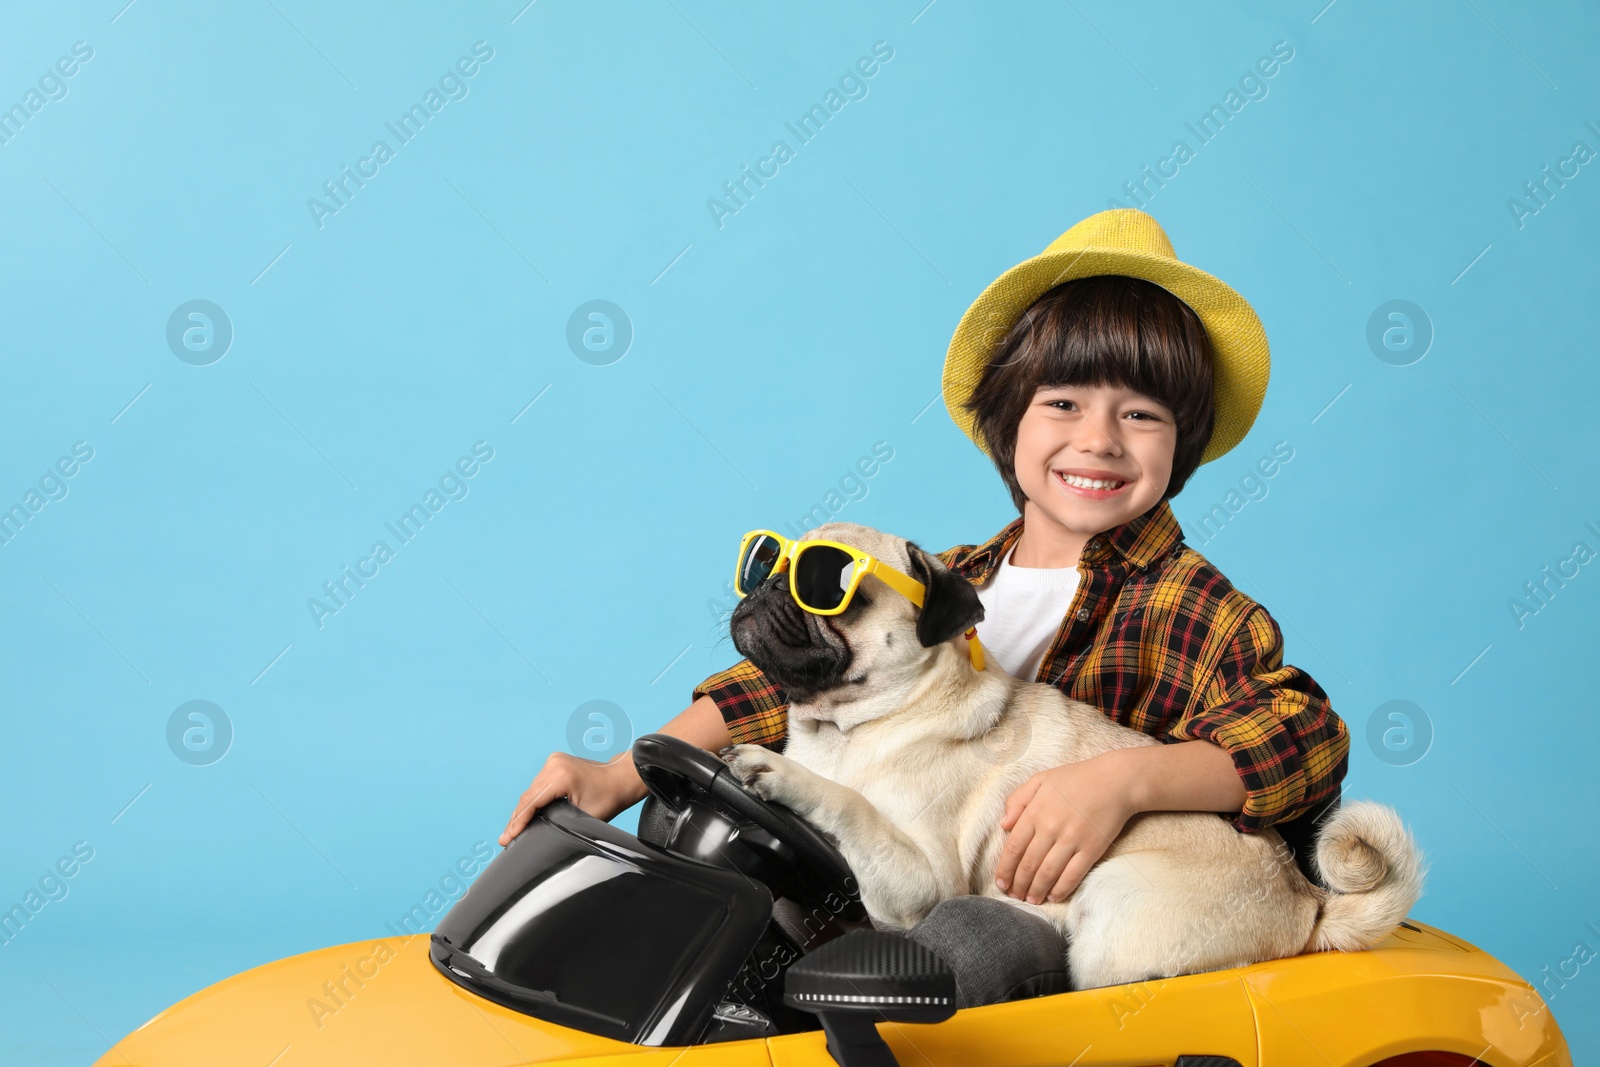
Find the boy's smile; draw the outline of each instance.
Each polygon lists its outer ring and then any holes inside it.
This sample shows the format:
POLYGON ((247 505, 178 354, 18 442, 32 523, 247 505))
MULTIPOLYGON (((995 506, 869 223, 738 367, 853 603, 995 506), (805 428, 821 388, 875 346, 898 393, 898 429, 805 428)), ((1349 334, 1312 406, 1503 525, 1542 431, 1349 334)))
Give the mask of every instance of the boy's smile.
POLYGON ((1127 487, 1128 481, 1111 472, 1099 469, 1075 468, 1068 470, 1054 472, 1068 489, 1087 499, 1096 500, 1109 499, 1127 487))
POLYGON ((1164 404, 1123 385, 1055 385, 1039 387, 1019 422, 1015 454, 1015 475, 1026 497, 1023 532, 1012 555, 1012 565, 1039 568, 1076 566, 1088 540, 1144 513, 1161 500, 1170 482, 1177 431, 1172 413, 1164 404))

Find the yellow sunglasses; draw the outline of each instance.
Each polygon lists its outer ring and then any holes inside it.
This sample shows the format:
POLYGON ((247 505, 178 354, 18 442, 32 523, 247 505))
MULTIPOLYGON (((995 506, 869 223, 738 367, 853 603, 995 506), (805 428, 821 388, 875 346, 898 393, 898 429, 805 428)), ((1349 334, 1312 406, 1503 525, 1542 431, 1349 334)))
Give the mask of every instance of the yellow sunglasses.
MULTIPOLYGON (((848 608, 863 578, 870 573, 920 608, 925 604, 926 586, 894 567, 853 546, 830 540, 792 540, 771 530, 759 529, 746 532, 741 542, 733 589, 743 599, 771 575, 788 570, 790 596, 804 611, 825 616, 841 614, 848 608)), ((984 670, 984 655, 973 626, 964 631, 974 669, 984 670)))

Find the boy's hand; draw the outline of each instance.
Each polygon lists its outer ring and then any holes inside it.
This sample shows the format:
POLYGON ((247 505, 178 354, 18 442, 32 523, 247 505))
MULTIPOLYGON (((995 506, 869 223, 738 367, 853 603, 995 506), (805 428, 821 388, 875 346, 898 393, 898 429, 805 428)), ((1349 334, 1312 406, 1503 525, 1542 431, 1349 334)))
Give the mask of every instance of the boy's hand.
POLYGON ((521 797, 499 839, 501 847, 507 846, 529 823, 538 809, 564 795, 577 807, 593 817, 607 821, 639 800, 646 791, 632 761, 626 754, 611 763, 603 763, 574 756, 564 752, 554 752, 548 757, 544 766, 521 797))
POLYGON ((1001 825, 1009 833, 996 868, 996 884, 1006 895, 1033 903, 1064 901, 1117 837, 1137 809, 1131 799, 1129 769, 1119 758, 1119 749, 1083 761, 1061 765, 1034 775, 1008 797, 1001 825))

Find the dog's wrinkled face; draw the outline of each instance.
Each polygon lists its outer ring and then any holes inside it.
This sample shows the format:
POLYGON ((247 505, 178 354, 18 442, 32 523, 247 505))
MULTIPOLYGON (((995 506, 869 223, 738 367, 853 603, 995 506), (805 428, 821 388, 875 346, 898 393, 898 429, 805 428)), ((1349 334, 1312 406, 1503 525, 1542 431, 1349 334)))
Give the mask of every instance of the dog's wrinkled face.
POLYGON ((830 522, 807 531, 802 540, 832 540, 859 548, 925 585, 927 592, 921 609, 877 578, 866 576, 845 612, 821 617, 801 609, 789 593, 789 571, 773 575, 738 603, 730 622, 734 646, 786 692, 791 704, 845 703, 887 686, 909 680, 925 668, 937 648, 983 618, 983 608, 972 585, 912 542, 854 523, 830 522))

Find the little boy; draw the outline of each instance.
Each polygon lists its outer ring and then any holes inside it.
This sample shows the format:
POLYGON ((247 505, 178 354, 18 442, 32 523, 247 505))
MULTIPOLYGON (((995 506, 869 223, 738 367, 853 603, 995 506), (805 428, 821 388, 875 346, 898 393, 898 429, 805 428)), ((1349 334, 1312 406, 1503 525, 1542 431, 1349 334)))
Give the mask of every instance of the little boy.
MULTIPOLYGON (((1273 619, 1187 546, 1168 503, 1201 463, 1217 458, 1244 437, 1261 405, 1269 369, 1265 332, 1249 304, 1221 281, 1178 260, 1156 220, 1135 209, 1113 209, 1090 217, 992 283, 962 317, 946 358, 942 389, 951 418, 990 456, 1021 515, 983 544, 957 546, 939 558, 976 585, 986 611, 978 635, 995 664, 1016 676, 1050 684, 1165 744, 1120 750, 1037 774, 1009 797, 1002 823, 1009 835, 995 876, 998 888, 1021 901, 1065 900, 1134 814, 1155 809, 1225 813, 1240 833, 1277 828, 1309 877, 1308 847, 1316 820, 1337 805, 1348 756, 1348 731, 1315 681, 1282 661, 1282 637, 1273 619)), ((1036 984, 1040 955, 1027 950, 1056 936, 1045 920, 990 898, 967 896, 944 901, 907 934, 943 955, 955 971, 962 1007, 1057 989, 1036 984)), ((783 747, 788 703, 783 691, 746 659, 695 686, 692 706, 662 729, 713 751, 735 742, 783 747)), ((646 794, 627 756, 602 765, 556 752, 530 786, 501 839, 506 844, 544 801, 563 794, 589 813, 608 819, 646 794)))

